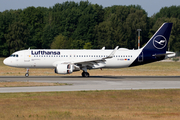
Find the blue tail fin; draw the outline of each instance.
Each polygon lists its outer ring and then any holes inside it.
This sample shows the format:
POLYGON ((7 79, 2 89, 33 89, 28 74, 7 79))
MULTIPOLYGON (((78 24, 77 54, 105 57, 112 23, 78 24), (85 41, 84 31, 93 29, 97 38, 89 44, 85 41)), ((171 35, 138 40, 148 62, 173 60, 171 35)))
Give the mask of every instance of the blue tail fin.
POLYGON ((172 27, 172 23, 164 23, 151 38, 147 43, 141 50, 139 55, 138 56, 135 60, 130 66, 142 65, 144 64, 153 62, 163 60, 165 57, 169 39, 172 27))
POLYGON ((151 38, 148 42, 143 48, 145 50, 149 50, 147 51, 151 50, 152 52, 152 50, 156 53, 166 53, 167 48, 170 35, 172 27, 172 23, 164 23, 156 32, 151 38))

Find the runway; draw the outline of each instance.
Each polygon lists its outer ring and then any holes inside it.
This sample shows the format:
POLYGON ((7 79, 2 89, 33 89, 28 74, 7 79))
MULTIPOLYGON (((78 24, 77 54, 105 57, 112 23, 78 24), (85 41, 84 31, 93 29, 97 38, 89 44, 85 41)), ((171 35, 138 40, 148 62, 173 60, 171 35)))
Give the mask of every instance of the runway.
POLYGON ((26 82, 24 81, 33 82, 47 82, 62 83, 66 83, 70 85, 62 86, 51 86, 31 87, 4 87, 0 88, 0 93, 5 93, 26 92, 42 92, 63 91, 79 91, 100 90, 129 90, 148 89, 180 89, 180 76, 161 76, 159 77, 155 76, 151 77, 147 76, 100 76, 92 76, 88 78, 84 78, 76 76, 50 76, 52 77, 46 76, 43 77, 39 76, 31 76, 27 78, 23 76, 21 77, 14 76, 10 77, 11 76, 4 77, 6 76, 1 76, 0 78, 0 82, 8 82, 21 81, 26 82))

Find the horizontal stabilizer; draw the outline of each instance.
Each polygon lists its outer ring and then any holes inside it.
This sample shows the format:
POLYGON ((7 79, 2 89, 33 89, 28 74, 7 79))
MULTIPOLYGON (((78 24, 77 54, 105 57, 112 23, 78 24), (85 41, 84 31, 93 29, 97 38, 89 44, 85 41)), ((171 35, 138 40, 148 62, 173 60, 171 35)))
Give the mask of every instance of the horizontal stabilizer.
POLYGON ((175 57, 176 55, 176 53, 168 51, 167 50, 165 54, 157 54, 151 55, 157 57, 165 56, 167 58, 175 57))

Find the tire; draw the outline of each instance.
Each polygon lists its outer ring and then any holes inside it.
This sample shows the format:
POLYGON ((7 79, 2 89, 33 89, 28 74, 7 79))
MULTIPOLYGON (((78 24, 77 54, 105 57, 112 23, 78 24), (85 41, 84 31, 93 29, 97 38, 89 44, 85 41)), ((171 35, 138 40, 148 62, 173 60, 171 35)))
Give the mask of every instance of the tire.
POLYGON ((87 72, 85 72, 84 75, 84 77, 89 77, 89 73, 87 72))
POLYGON ((25 77, 29 77, 29 74, 27 73, 26 72, 25 77))
POLYGON ((85 73, 84 75, 85 72, 82 72, 82 77, 85 77, 85 73))

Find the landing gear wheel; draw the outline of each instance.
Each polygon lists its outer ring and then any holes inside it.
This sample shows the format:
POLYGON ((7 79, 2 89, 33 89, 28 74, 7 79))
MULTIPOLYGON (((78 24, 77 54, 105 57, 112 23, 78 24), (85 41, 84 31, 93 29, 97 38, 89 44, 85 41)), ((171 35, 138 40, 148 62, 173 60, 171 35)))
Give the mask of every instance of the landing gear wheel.
POLYGON ((89 77, 89 73, 87 72, 85 72, 84 76, 87 77, 89 77))
POLYGON ((87 72, 82 72, 82 77, 89 77, 89 73, 87 72))
POLYGON ((29 77, 29 74, 27 73, 26 72, 25 77, 29 77))
POLYGON ((85 77, 84 74, 86 72, 82 72, 82 77, 85 77))

